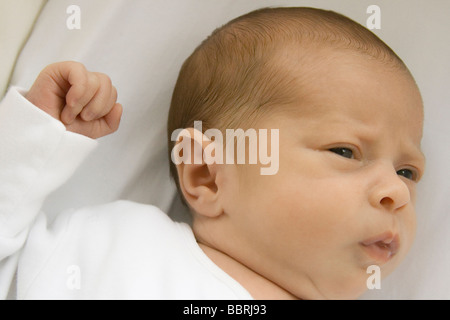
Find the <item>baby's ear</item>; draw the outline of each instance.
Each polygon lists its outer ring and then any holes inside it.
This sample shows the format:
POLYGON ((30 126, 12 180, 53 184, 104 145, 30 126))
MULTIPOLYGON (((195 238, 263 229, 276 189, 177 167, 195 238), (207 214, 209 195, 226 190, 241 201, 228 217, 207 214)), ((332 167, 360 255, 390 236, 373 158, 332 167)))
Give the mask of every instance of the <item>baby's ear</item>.
POLYGON ((205 161, 205 148, 211 149, 211 144, 216 143, 194 128, 186 128, 178 136, 172 155, 172 161, 174 161, 174 153, 176 156, 175 162, 177 169, 180 188, 188 204, 197 214, 212 218, 220 216, 223 212, 218 195, 218 188, 216 184, 217 163, 209 161, 205 161))

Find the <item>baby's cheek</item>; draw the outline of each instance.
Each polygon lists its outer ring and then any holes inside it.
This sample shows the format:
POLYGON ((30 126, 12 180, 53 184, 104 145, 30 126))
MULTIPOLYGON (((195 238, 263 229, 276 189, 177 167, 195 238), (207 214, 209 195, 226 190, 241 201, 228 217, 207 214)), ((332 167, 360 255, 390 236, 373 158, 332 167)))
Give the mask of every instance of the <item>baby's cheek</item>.
POLYGON ((414 242, 417 227, 417 223, 415 210, 413 206, 409 205, 404 211, 400 213, 400 216, 398 216, 400 232, 400 250, 402 251, 399 255, 400 260, 403 260, 410 250, 414 242))
POLYGON ((410 197, 412 205, 414 206, 416 205, 417 195, 417 189, 415 186, 411 188, 409 188, 410 192, 410 197))
POLYGON ((416 214, 415 210, 413 206, 411 206, 412 208, 410 212, 406 213, 405 221, 406 231, 409 236, 409 237, 411 244, 414 240, 416 233, 417 225, 417 221, 416 214))

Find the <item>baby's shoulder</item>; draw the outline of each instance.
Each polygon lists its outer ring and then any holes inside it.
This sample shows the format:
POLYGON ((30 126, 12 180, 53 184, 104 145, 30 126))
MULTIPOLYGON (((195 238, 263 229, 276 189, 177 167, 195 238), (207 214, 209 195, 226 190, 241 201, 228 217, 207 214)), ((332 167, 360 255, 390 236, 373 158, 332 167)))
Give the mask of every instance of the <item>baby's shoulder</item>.
POLYGON ((122 238, 131 239, 145 239, 149 241, 159 239, 161 236, 168 237, 177 233, 178 229, 175 222, 164 212, 156 206, 129 201, 123 200, 118 200, 110 203, 86 207, 73 212, 70 216, 68 225, 71 232, 82 233, 85 238, 97 237, 100 233, 104 239, 113 239, 118 240, 122 238))
POLYGON ((152 205, 146 204, 125 200, 118 200, 109 203, 85 207, 77 211, 74 215, 84 218, 99 219, 125 220, 136 219, 161 219, 165 220, 170 219, 167 214, 157 207, 152 205))

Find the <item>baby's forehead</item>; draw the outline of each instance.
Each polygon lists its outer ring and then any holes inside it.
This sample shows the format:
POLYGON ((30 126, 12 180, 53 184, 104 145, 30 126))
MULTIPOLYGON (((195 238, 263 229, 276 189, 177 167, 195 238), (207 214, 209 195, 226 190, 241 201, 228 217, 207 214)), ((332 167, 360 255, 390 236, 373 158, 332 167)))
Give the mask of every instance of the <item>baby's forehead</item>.
POLYGON ((272 64, 268 64, 268 68, 273 68, 275 73, 281 73, 284 77, 292 79, 290 83, 298 89, 292 91, 293 95, 297 95, 301 93, 308 93, 313 96, 347 92, 350 86, 354 94, 367 92, 381 89, 380 80, 400 79, 403 89, 417 93, 413 96, 422 102, 419 90, 415 81, 408 69, 403 65, 393 60, 381 60, 374 57, 352 49, 335 48, 321 45, 299 46, 294 44, 281 48, 273 55, 272 64), (364 92, 353 89, 364 89, 364 92))
MULTIPOLYGON (((343 72, 338 67, 342 66, 344 67, 353 66, 355 71, 361 68, 367 69, 375 67, 379 70, 383 69, 384 71, 399 72, 412 77, 408 69, 401 63, 394 58, 390 59, 386 57, 376 57, 363 51, 350 47, 341 47, 332 45, 319 41, 308 40, 300 43, 294 41, 283 44, 273 51, 272 57, 267 65, 269 67, 273 66, 280 68, 280 71, 284 71, 289 70, 297 73, 298 78, 302 75, 314 76, 332 72, 343 72)), ((351 70, 347 68, 347 72, 351 70)))
POLYGON ((369 123, 375 119, 380 123, 392 125, 401 125, 408 126, 407 119, 422 124, 423 120, 423 104, 419 90, 411 74, 405 69, 388 64, 351 50, 326 50, 321 49, 314 51, 318 54, 310 58, 312 53, 301 53, 309 56, 304 60, 296 60, 294 52, 286 53, 278 60, 280 71, 287 78, 292 78, 285 90, 291 95, 291 103, 283 108, 301 117, 311 117, 331 121, 335 118, 359 119, 359 121, 369 123))

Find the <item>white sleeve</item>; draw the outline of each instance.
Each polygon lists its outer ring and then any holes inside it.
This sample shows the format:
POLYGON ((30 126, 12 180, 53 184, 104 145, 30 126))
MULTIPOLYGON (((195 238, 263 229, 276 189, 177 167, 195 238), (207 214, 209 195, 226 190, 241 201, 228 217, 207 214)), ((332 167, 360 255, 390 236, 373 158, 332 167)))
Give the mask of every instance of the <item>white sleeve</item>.
POLYGON ((97 146, 97 141, 78 134, 67 131, 63 124, 32 104, 23 97, 24 91, 13 86, 0 104, 0 299, 5 298, 16 270, 18 257, 21 249, 25 242, 29 231, 47 195, 64 183, 87 156, 97 146))

